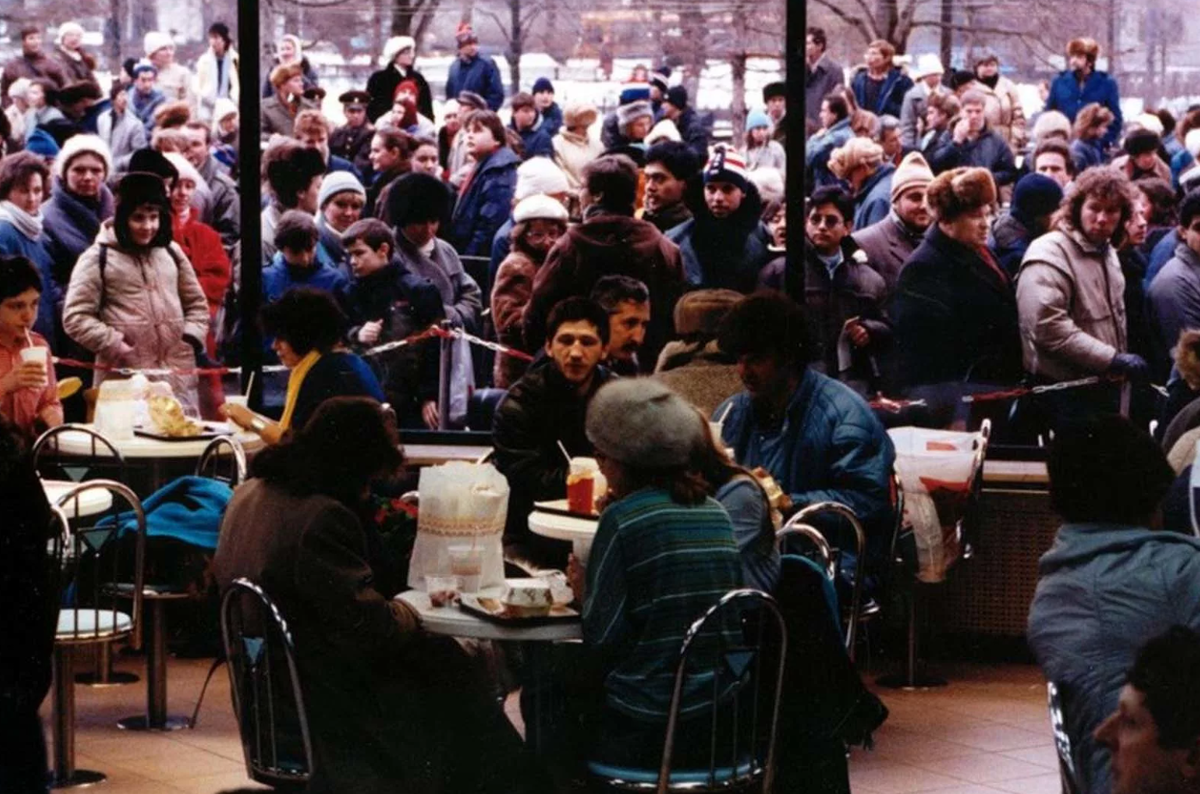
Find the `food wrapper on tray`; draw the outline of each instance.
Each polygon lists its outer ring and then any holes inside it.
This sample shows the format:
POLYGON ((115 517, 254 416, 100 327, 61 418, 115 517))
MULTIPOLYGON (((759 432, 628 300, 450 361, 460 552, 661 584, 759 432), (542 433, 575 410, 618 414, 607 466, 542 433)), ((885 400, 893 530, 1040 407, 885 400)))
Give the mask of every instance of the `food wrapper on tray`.
POLYGON ((418 490, 420 495, 417 535, 409 567, 408 585, 416 589, 425 589, 425 576, 452 575, 450 548, 473 545, 482 550, 481 588, 504 586, 504 570, 502 537, 507 516, 509 488, 506 478, 492 465, 454 461, 442 465, 423 468, 420 474, 418 490))

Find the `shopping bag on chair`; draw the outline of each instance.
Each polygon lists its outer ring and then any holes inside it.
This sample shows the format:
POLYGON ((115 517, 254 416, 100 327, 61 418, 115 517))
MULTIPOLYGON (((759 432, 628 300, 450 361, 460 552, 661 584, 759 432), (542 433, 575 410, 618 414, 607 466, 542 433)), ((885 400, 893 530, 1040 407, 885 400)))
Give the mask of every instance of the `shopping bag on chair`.
POLYGON ((452 575, 450 548, 474 547, 482 550, 481 588, 504 585, 502 536, 507 515, 509 488, 506 478, 490 463, 480 464, 456 461, 421 469, 419 481, 419 505, 417 535, 409 567, 408 586, 417 589, 425 589, 425 576, 452 575))
POLYGON ((962 519, 965 515, 975 479, 982 464, 985 436, 980 433, 957 432, 902 426, 888 431, 896 450, 896 466, 904 496, 903 527, 910 528, 915 548, 915 574, 920 581, 930 583, 944 581, 947 571, 963 553, 962 519))

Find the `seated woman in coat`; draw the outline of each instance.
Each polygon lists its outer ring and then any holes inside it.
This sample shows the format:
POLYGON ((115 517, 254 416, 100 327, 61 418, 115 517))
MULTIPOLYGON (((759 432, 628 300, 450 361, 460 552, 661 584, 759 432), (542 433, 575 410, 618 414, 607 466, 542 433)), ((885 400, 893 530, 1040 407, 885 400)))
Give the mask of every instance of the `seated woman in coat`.
POLYGON ((324 402, 307 425, 254 459, 250 480, 237 490, 225 513, 213 569, 222 591, 240 576, 256 582, 276 602, 291 631, 308 714, 315 761, 315 776, 307 791, 377 794, 400 792, 523 792, 536 790, 519 738, 475 668, 452 638, 428 636, 419 629, 416 612, 376 584, 389 578, 369 556, 373 540, 360 520, 371 482, 393 475, 403 462, 397 431, 378 401, 341 397, 324 402), (470 747, 471 761, 465 764, 459 754, 470 747))
POLYGON ((224 408, 227 416, 238 425, 257 433, 269 444, 278 444, 288 430, 303 428, 321 403, 332 397, 361 396, 384 400, 383 391, 369 366, 355 354, 339 349, 348 321, 332 297, 325 291, 304 287, 289 289, 278 302, 261 307, 260 316, 264 334, 273 338, 271 346, 281 361, 290 371, 282 417, 277 422, 249 410, 246 406, 226 404, 224 408))

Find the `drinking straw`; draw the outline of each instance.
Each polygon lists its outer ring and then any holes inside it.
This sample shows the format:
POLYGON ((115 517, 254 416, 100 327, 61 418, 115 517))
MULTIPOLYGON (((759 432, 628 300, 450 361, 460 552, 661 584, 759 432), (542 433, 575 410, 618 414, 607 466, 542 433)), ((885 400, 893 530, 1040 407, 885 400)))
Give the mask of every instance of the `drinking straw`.
POLYGON ((31 348, 35 346, 34 345, 31 334, 27 327, 25 330, 25 335, 27 339, 28 346, 31 348))
POLYGON ((725 420, 730 412, 732 408, 732 402, 731 400, 722 413, 717 421, 718 424, 723 424, 725 420))
POLYGON ((252 371, 248 379, 247 386, 245 392, 245 396, 248 401, 252 391, 254 383, 256 372, 252 371))
POLYGON ((572 459, 570 455, 561 441, 562 440, 557 440, 556 442, 558 446, 568 463, 569 466, 572 459))

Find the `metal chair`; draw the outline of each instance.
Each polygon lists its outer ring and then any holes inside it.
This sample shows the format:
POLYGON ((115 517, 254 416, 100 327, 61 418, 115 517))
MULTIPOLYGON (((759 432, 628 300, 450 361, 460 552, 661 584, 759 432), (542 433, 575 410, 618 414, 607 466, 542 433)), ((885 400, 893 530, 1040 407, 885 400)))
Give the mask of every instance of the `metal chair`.
POLYGON ((787 652, 787 632, 782 613, 772 597, 757 590, 739 589, 725 595, 690 626, 681 648, 675 675, 660 766, 657 770, 626 768, 593 762, 587 766, 594 781, 607 788, 620 791, 693 792, 719 792, 752 788, 765 794, 771 793, 775 771, 775 747, 787 652), (699 770, 671 770, 685 683, 696 674, 712 675, 711 737, 709 745, 709 768, 699 770), (718 721, 722 711, 729 711, 734 731, 729 747, 718 747, 718 721), (720 647, 697 668, 688 669, 702 636, 706 642, 714 642, 720 647), (766 735, 761 735, 760 707, 771 708, 766 735), (725 628, 735 620, 742 628, 733 642, 725 628), (721 690, 730 692, 724 699, 716 696, 721 690), (772 683, 773 690, 762 689, 772 683))
POLYGON ((865 565, 866 545, 865 531, 859 519, 852 509, 840 503, 834 502, 819 502, 802 509, 792 516, 785 527, 800 524, 807 524, 811 526, 811 518, 826 513, 837 515, 845 519, 853 528, 855 535, 856 563, 859 567, 853 579, 851 591, 851 601, 848 612, 844 612, 845 635, 847 651, 853 663, 855 659, 857 632, 860 621, 872 618, 878 614, 880 608, 872 601, 869 609, 864 610, 862 603, 863 577, 860 569, 865 565))
POLYGON ((53 663, 54 678, 53 699, 54 788, 89 785, 106 779, 104 773, 75 769, 74 738, 75 707, 72 667, 74 649, 86 645, 106 645, 129 637, 137 645, 141 641, 146 523, 140 500, 126 485, 108 480, 94 480, 76 486, 58 499, 54 510, 51 552, 63 576, 64 586, 62 603, 71 605, 60 608, 55 641, 53 663), (68 520, 62 506, 73 505, 75 515, 79 515, 79 500, 84 494, 95 490, 104 490, 114 497, 111 509, 86 519, 68 520), (132 568, 126 566, 115 518, 119 511, 116 497, 126 503, 133 513, 135 535, 132 568), (132 579, 132 592, 123 594, 121 583, 132 579))
POLYGON ((239 728, 248 776, 257 782, 280 788, 300 789, 308 783, 314 770, 314 759, 306 710, 296 661, 294 644, 285 619, 271 598, 256 584, 245 578, 235 580, 221 601, 221 629, 230 678, 233 705, 239 728))
POLYGON ((830 612, 830 616, 838 632, 842 630, 838 597, 835 585, 837 570, 832 549, 823 535, 813 526, 797 522, 793 516, 776 534, 776 545, 780 555, 781 566, 780 575, 781 580, 798 572, 793 566, 805 565, 818 571, 822 578, 822 591, 830 612), (792 538, 802 538, 812 544, 819 561, 797 554, 786 552, 792 538))
POLYGON ((1077 779, 1070 739, 1065 727, 1066 720, 1062 694, 1058 685, 1054 682, 1047 682, 1047 690, 1048 710, 1058 758, 1061 784, 1063 794, 1078 794, 1082 790, 1077 779))
POLYGON ((248 468, 245 450, 241 443, 233 436, 218 436, 207 445, 198 460, 195 472, 195 476, 204 477, 228 484, 231 488, 235 488, 246 480, 248 468), (228 463, 231 471, 222 474, 222 463, 228 463))

